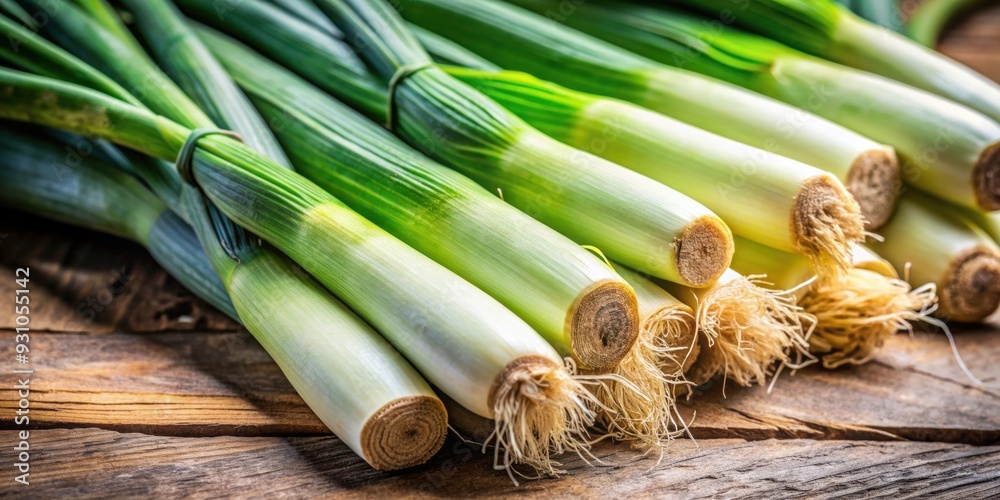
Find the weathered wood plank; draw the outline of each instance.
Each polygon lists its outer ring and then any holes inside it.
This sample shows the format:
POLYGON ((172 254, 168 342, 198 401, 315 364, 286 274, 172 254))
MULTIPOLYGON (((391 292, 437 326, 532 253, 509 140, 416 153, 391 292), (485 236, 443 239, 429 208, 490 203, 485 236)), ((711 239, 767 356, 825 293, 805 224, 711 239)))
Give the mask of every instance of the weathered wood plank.
MULTIPOLYGON (((87 335, 36 333, 32 338, 32 424, 41 427, 97 426, 116 430, 164 435, 316 435, 328 432, 297 395, 262 348, 247 333, 163 333, 87 335)), ((886 440, 899 438, 983 444, 1000 440, 1000 395, 973 385, 955 367, 947 341, 941 335, 919 334, 912 339, 904 335, 897 336, 875 362, 865 366, 832 371, 812 367, 793 376, 784 374, 770 395, 762 388, 745 389, 729 386, 724 395, 720 383, 682 405, 686 416, 696 415, 690 427, 694 437, 753 439, 785 438, 886 440)), ((967 332, 957 338, 971 369, 986 378, 1000 376, 1000 334, 967 332)), ((0 391, 0 406, 10 407, 17 403, 16 392, 4 386, 0 391)), ((13 356, 13 343, 0 345, 0 360, 13 356)), ((0 428, 10 428, 10 422, 0 420, 0 428)))
MULTIPOLYGON (((347 447, 332 437, 233 437, 191 438, 161 437, 90 429, 34 431, 31 436, 32 463, 29 487, 13 486, 5 480, 0 492, 18 492, 38 497, 65 495, 96 497, 139 496, 215 496, 220 493, 237 496, 313 496, 339 493, 357 497, 440 496, 485 496, 541 493, 551 497, 647 495, 668 498, 715 497, 769 497, 949 495, 953 497, 979 497, 1000 493, 1000 448, 936 443, 896 442, 702 440, 698 443, 677 443, 656 467, 655 459, 618 451, 620 447, 598 444, 596 453, 608 466, 591 468, 575 457, 564 463, 569 474, 557 479, 525 480, 516 488, 503 473, 490 470, 491 459, 465 443, 449 440, 445 452, 420 468, 394 473, 379 473, 353 459, 347 447)), ((15 443, 15 436, 10 430, 0 433, 0 442, 15 443)), ((4 451, 2 460, 9 461, 11 452, 4 451)))
POLYGON ((960 22, 945 34, 939 44, 938 49, 945 54, 965 64, 995 81, 1000 81, 1000 4, 979 10, 975 15, 968 17, 960 22))
MULTIPOLYGON (((56 223, 15 211, 0 209, 0 235, 6 235, 0 241, 0 297, 13 297, 15 268, 31 267, 31 328, 37 331, 104 333, 115 331, 214 330, 235 330, 235 323, 193 295, 161 269, 142 247, 120 239, 56 223)), ((0 315, 0 328, 14 328, 14 317, 6 311, 0 315)))

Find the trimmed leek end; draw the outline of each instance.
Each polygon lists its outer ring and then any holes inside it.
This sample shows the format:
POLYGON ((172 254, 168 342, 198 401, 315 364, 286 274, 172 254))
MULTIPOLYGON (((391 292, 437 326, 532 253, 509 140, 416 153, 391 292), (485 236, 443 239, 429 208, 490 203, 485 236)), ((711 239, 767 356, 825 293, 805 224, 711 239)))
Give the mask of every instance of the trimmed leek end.
POLYGON ((690 223, 681 233, 674 243, 676 250, 676 266, 683 283, 693 287, 702 287, 707 286, 719 279, 728 267, 735 249, 730 228, 719 217, 712 215, 702 217, 690 223))
POLYGON ((900 164, 893 148, 865 150, 853 162, 844 181, 845 186, 858 203, 865 220, 865 229, 871 231, 882 227, 891 217, 900 194, 902 181, 900 164))
POLYGON ((937 301, 935 284, 929 284, 913 290, 907 282, 868 269, 854 268, 836 281, 818 281, 799 299, 799 306, 816 318, 816 326, 809 340, 811 352, 822 357, 823 366, 831 369, 847 364, 862 364, 870 360, 876 351, 890 337, 900 330, 911 330, 911 322, 921 320, 931 314, 937 301))
POLYGON ((571 344, 573 353, 587 369, 597 372, 606 372, 614 368, 631 350, 638 336, 640 322, 636 297, 632 289, 627 283, 619 281, 604 281, 593 285, 578 297, 567 313, 568 328, 564 331, 571 332, 571 344))
POLYGON ((987 211, 1000 210, 1000 141, 987 147, 982 153, 974 166, 973 175, 973 181, 977 202, 980 208, 987 211))
POLYGON ((442 430, 447 428, 447 413, 441 401, 436 397, 420 395, 394 399, 381 408, 365 422, 360 434, 360 448, 363 456, 372 467, 378 470, 396 470, 423 464, 433 456, 444 442, 445 434, 442 430))
POLYGON ((797 251, 810 259, 821 277, 842 275, 850 267, 852 245, 864 240, 864 225, 860 207, 843 185, 832 176, 817 176, 805 181, 795 198, 792 216, 792 227, 793 243, 797 251))
POLYGON ((942 278, 943 282, 940 292, 940 307, 938 315, 949 320, 961 322, 979 322, 992 314, 1000 305, 1000 256, 994 246, 976 246, 957 255, 949 262, 947 270, 942 278))
POLYGON ((792 292, 767 290, 757 285, 764 283, 755 276, 743 276, 729 269, 716 284, 706 289, 679 289, 674 294, 696 310, 696 318, 700 334, 701 350, 697 360, 686 375, 693 384, 700 385, 719 374, 740 385, 764 384, 773 371, 775 362, 791 366, 801 365, 798 358, 793 362, 793 352, 798 354, 797 358, 810 357, 804 327, 815 325, 815 319, 796 305, 792 292))
POLYGON ((563 367, 546 357, 535 355, 524 355, 510 362, 498 376, 489 393, 489 403, 493 410, 494 428, 491 438, 495 443, 494 467, 511 473, 513 465, 522 464, 531 466, 540 474, 556 475, 560 472, 551 458, 551 453, 573 452, 581 455, 588 454, 590 443, 587 430, 594 422, 594 414, 590 407, 595 401, 587 389, 563 367))

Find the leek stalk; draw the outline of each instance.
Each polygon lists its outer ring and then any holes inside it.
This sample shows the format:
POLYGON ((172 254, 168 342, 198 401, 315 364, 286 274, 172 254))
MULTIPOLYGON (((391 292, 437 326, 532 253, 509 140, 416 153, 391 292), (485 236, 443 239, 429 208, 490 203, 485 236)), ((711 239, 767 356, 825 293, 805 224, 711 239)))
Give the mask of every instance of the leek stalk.
POLYGON ((1000 86, 962 64, 893 32, 870 23, 828 0, 756 0, 748 2, 740 0, 672 0, 699 10, 716 19, 729 19, 739 25, 784 43, 799 50, 852 67, 884 76, 942 96, 981 112, 996 121, 1000 121, 1000 86))
MULTIPOLYGON (((933 94, 887 79, 808 55, 766 38, 731 27, 719 27, 698 16, 674 9, 627 4, 588 2, 567 18, 567 24, 665 64, 677 64, 706 75, 736 84, 807 110, 894 147, 904 161, 904 180, 928 192, 962 205, 989 210, 1000 209, 1000 147, 1000 124, 963 106, 933 94)), ((556 0, 516 0, 539 7, 550 6, 556 0)))
POLYGON ((936 314, 944 319, 962 322, 978 322, 993 313, 1000 304, 1000 247, 958 209, 914 190, 904 194, 892 221, 883 228, 884 242, 872 242, 867 245, 887 260, 912 283, 936 283, 940 306, 936 314))
MULTIPOLYGON (((382 121, 387 121, 388 83, 400 68, 423 68, 400 81, 394 92, 394 130, 418 150, 472 178, 491 192, 501 191, 504 200, 581 244, 595 245, 610 257, 657 276, 697 286, 707 285, 724 270, 731 254, 731 233, 718 217, 703 206, 669 188, 602 159, 557 142, 534 129, 492 101, 434 67, 423 67, 431 63, 428 55, 392 11, 379 2, 317 3, 345 33, 350 41, 367 45, 360 52, 375 69, 383 90, 381 99, 363 112, 382 121)), ((221 23, 203 3, 186 0, 179 2, 194 16, 232 34, 356 108, 371 105, 365 96, 352 95, 351 86, 337 85, 338 80, 370 81, 369 75, 342 74, 336 79, 328 77, 331 71, 350 71, 353 63, 337 62, 337 54, 320 52, 301 57, 302 48, 341 43, 325 33, 277 9, 253 0, 243 1, 221 23), (326 57, 328 62, 317 66, 312 60, 313 56, 326 57), (268 34, 280 31, 280 39, 268 34)), ((352 53, 349 47, 338 53, 352 53)))
POLYGON ((638 439, 655 447, 669 437, 670 401, 639 389, 662 387, 662 373, 656 361, 658 352, 645 341, 635 344, 639 325, 634 292, 611 268, 584 249, 494 197, 466 177, 434 163, 402 144, 385 131, 296 77, 224 37, 207 30, 202 34, 271 123, 281 124, 275 129, 303 174, 387 230, 484 289, 534 326, 562 354, 575 356, 588 371, 607 371, 626 380, 606 379, 595 393, 602 406, 616 410, 599 412, 603 421, 616 437, 638 439), (385 204, 386 193, 395 193, 395 204, 385 204), (430 213, 425 207, 441 207, 430 213))
POLYGON ((685 383, 683 371, 692 364, 697 356, 697 331, 693 311, 646 277, 618 264, 616 269, 636 291, 641 321, 640 332, 635 346, 622 361, 615 373, 622 375, 634 388, 625 383, 614 381, 607 383, 605 390, 597 394, 600 403, 619 409, 617 414, 600 411, 598 417, 610 436, 621 440, 636 439, 652 447, 662 446, 671 439, 681 434, 680 416, 676 414, 675 387, 685 383), (655 373, 659 376, 629 377, 628 374, 655 373), (659 405, 649 405, 645 400, 661 401, 659 405))

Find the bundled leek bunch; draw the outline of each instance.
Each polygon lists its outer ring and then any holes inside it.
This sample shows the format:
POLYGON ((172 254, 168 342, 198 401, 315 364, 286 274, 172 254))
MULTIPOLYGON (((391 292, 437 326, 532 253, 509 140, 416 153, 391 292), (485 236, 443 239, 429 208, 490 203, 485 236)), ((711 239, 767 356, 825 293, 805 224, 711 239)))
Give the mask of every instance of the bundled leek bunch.
MULTIPOLYGON (((892 80, 837 64, 799 52, 778 42, 731 27, 719 27, 696 15, 665 7, 649 7, 626 3, 588 2, 566 19, 567 24, 665 64, 674 64, 751 89, 817 114, 894 147, 905 160, 904 178, 908 183, 955 203, 986 210, 1000 210, 1000 185, 995 180, 1000 174, 1000 123, 952 101, 892 80), (928 147, 935 144, 947 144, 928 153, 928 147), (822 89, 823 95, 818 96, 815 89, 822 89)), ((556 0, 516 0, 537 10, 552 8, 556 0)))
MULTIPOLYGON (((715 377, 744 386, 772 383, 783 368, 797 369, 820 359, 827 368, 867 362, 889 336, 933 315, 956 321, 980 321, 997 308, 1000 297, 1000 218, 989 210, 1000 208, 1000 128, 988 99, 969 98, 968 91, 991 92, 964 75, 951 87, 886 67, 887 78, 864 72, 884 48, 857 45, 879 31, 828 1, 749 1, 743 27, 711 31, 701 17, 727 1, 689 2, 694 10, 598 1, 565 7, 551 0, 304 0, 239 0, 223 7, 206 0, 117 0, 129 23, 104 0, 0 0, 0 30, 14 44, 0 51, 0 119, 33 124, 26 132, 0 122, 0 176, 9 187, 0 203, 136 240, 186 286, 249 328, 322 421, 373 467, 392 470, 425 462, 441 446, 448 425, 485 419, 496 467, 513 475, 522 464, 543 475, 559 472, 554 456, 568 451, 589 458, 590 443, 607 435, 658 451, 686 430, 674 398, 715 377), (63 140, 94 140, 102 153, 86 159, 64 184, 37 172, 57 156, 63 140), (920 154, 937 125, 956 133, 933 159, 920 154), (862 247, 866 231, 877 231, 880 241, 862 247), (816 87, 830 90, 814 103, 816 87)), ((954 67, 898 38, 889 38, 916 66, 954 67)))
MULTIPOLYGON (((219 22, 211 12, 200 3, 183 0, 183 4, 190 13, 246 41, 262 52, 294 69, 327 91, 350 102, 370 116, 380 118, 385 116, 384 108, 369 105, 368 92, 359 89, 370 89, 373 77, 361 63, 351 59, 350 53, 326 24, 314 20, 323 18, 323 14, 314 7, 294 10, 298 15, 309 15, 308 19, 299 19, 263 3, 252 0, 241 2, 240 7, 226 13, 226 22, 219 22), (255 28, 260 26, 268 26, 263 30, 255 28)), ((713 323, 721 326, 710 331, 723 330, 724 334, 709 333, 723 349, 740 354, 729 359, 743 361, 743 368, 724 368, 718 373, 731 373, 742 383, 761 379, 775 360, 783 359, 786 350, 798 344, 803 332, 792 323, 774 331, 771 326, 785 323, 774 318, 788 313, 783 307, 774 307, 771 294, 754 286, 743 277, 730 273, 733 279, 726 279, 726 287, 712 286, 712 290, 743 290, 762 302, 753 302, 740 293, 719 293, 710 295, 719 299, 706 304, 720 304, 716 310, 739 320, 713 323), (742 328, 740 322, 761 326, 757 328, 742 328), (745 349, 750 345, 756 346, 755 350, 745 349), (757 313, 764 313, 759 322, 757 313), (744 369, 752 374, 743 375, 744 369)), ((663 119, 669 127, 676 123, 679 137, 659 135, 663 127, 654 131, 649 142, 664 140, 677 147, 676 151, 684 151, 683 142, 691 137, 707 137, 704 143, 690 149, 689 158, 695 158, 701 150, 711 158, 704 164, 721 170, 729 167, 728 163, 740 153, 755 154, 755 150, 648 112, 652 122, 663 119)), ((260 78, 252 71, 263 63, 238 64, 239 47, 205 31, 206 39, 218 49, 219 57, 229 62, 234 74, 245 73, 247 88, 259 87, 251 92, 272 101, 280 97, 254 83, 260 78)), ((422 42, 429 40, 437 53, 445 52, 448 58, 480 67, 490 66, 456 44, 423 33, 422 42)), ((497 102, 538 128, 560 139, 564 138, 553 131, 554 127, 511 104, 518 100, 497 98, 497 102)), ((789 227, 794 216, 794 203, 775 195, 770 197, 786 215, 772 214, 767 218, 780 228, 789 227)), ((827 174, 786 159, 770 155, 775 163, 802 167, 807 177, 811 174, 820 177, 819 183, 828 178, 827 174)), ((448 72, 493 97, 498 97, 454 68, 448 68, 448 72)), ((787 241, 780 240, 784 232, 773 237, 765 223, 760 223, 758 234, 787 246, 787 241)), ((628 366, 650 366, 648 362, 633 359, 634 363, 622 361, 616 373, 630 373, 628 366)), ((539 108, 560 110, 558 100, 537 99, 539 108)), ((651 166, 644 172, 659 180, 670 177, 669 170, 659 173, 651 166)), ((817 209, 806 201, 800 201, 802 212, 817 209)), ((296 85, 287 80, 279 85, 283 88, 302 88, 301 84, 296 85)), ((643 384, 631 377, 632 382, 638 385, 660 384, 649 379, 643 384)), ((794 198, 796 186, 792 180, 788 199, 794 198)), ((595 119, 593 127, 595 131, 603 127, 602 122, 595 119)), ((566 114, 567 122, 574 116, 571 108, 566 114)), ((669 166, 679 168, 684 162, 679 161, 669 166)), ((728 209, 725 203, 718 202, 719 208, 728 209)), ((580 101, 585 103, 588 97, 580 95, 580 101)), ((709 182, 701 181, 703 186, 712 181, 709 171, 709 182)), ((657 156, 655 150, 646 158, 657 156)), ((634 107, 621 103, 627 110, 634 107)), ((687 290, 685 298, 693 296, 687 290)), ((656 349, 644 349, 650 354, 656 349)))

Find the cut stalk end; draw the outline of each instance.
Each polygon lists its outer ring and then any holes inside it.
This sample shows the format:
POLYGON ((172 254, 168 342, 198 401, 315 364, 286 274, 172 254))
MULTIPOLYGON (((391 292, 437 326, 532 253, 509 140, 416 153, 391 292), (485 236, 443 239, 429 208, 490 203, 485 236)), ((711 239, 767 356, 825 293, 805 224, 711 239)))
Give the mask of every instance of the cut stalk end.
POLYGON ((594 285, 579 296, 567 317, 570 321, 571 343, 574 354, 587 369, 596 372, 606 372, 612 369, 626 356, 638 337, 640 320, 637 301, 634 290, 622 281, 604 281, 594 285))
POLYGON ((865 230, 875 230, 883 226, 891 216, 899 197, 902 180, 899 162, 893 150, 889 149, 867 150, 857 157, 850 168, 846 181, 846 188, 858 203, 865 221, 865 230))
POLYGON ((728 268, 735 248, 731 232, 726 224, 718 217, 708 216, 697 219, 688 225, 675 241, 678 272, 688 287, 704 287, 717 280, 728 268))
POLYGON ((989 211, 1000 210, 1000 143, 995 143, 984 150, 974 168, 974 186, 979 207, 984 210, 989 211))
POLYGON ((864 240, 864 225, 860 207, 839 181, 831 176, 817 176, 804 182, 795 199, 791 224, 794 244, 798 251, 810 259, 820 277, 839 276, 851 267, 852 244, 864 240))
POLYGON ((696 338, 694 318, 687 307, 679 305, 672 307, 665 307, 644 322, 637 341, 629 353, 613 371, 613 377, 601 380, 595 395, 602 408, 597 417, 612 438, 624 441, 634 441, 639 445, 651 448, 661 448, 667 445, 677 433, 673 420, 675 400, 673 386, 683 380, 681 366, 696 338), (610 412, 603 408, 615 410, 610 412))
POLYGON ((960 255, 952 261, 944 279, 940 294, 940 306, 939 315, 946 319, 961 322, 978 322, 992 314, 1000 304, 1000 256, 990 248, 976 247, 960 255))
POLYGON ((396 470, 423 464, 440 449, 446 436, 448 425, 447 413, 440 399, 428 396, 412 396, 397 399, 380 408, 365 424, 361 432, 361 445, 364 457, 372 467, 378 470, 396 470))
POLYGON ((572 452, 582 455, 589 454, 590 445, 587 430, 594 422, 594 414, 587 404, 595 402, 589 391, 564 368, 551 360, 541 356, 530 355, 520 357, 509 363, 499 375, 490 392, 489 403, 493 409, 495 425, 491 440, 495 440, 494 468, 510 471, 515 464, 525 464, 531 466, 540 474, 554 475, 561 472, 555 468, 560 464, 552 460, 551 455, 572 452))
POLYGON ((700 355, 689 373, 689 381, 699 385, 718 373, 724 374, 726 378, 744 386, 765 383, 775 363, 801 364, 799 359, 793 363, 792 353, 808 357, 808 344, 804 334, 804 325, 813 325, 816 319, 796 306, 794 296, 788 291, 770 291, 758 286, 754 276, 746 277, 740 276, 704 294, 698 306, 697 319, 703 343, 700 355))
POLYGON ((910 330, 913 322, 928 316, 937 302, 936 290, 933 285, 924 286, 914 290, 904 281, 887 277, 881 274, 863 269, 852 269, 839 280, 817 282, 799 299, 799 306, 816 317, 816 326, 809 340, 811 352, 821 356, 824 367, 831 369, 847 364, 862 364, 870 360, 876 351, 890 337, 901 330, 910 330))

